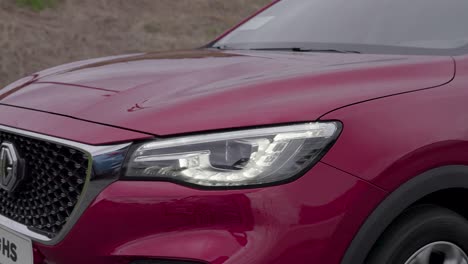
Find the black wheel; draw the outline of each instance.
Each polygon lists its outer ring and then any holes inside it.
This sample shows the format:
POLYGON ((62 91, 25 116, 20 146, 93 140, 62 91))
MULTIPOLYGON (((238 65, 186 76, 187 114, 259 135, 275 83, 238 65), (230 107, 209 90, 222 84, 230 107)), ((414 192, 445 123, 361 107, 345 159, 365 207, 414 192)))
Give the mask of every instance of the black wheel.
POLYGON ((468 221, 457 213, 447 209, 431 205, 426 205, 413 208, 409 210, 393 223, 381 237, 374 247, 365 264, 468 264, 468 221))

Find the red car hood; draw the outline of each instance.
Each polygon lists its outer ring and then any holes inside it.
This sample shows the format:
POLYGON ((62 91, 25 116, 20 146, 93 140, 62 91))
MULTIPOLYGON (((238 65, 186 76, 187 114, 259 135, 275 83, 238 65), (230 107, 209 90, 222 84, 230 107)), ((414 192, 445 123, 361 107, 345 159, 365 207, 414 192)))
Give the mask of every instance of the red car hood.
POLYGON ((199 50, 178 52, 143 54, 108 58, 79 62, 54 68, 24 79, 0 90, 0 104, 27 108, 162 136, 167 135, 218 129, 316 120, 329 111, 351 104, 380 97, 443 85, 454 77, 454 63, 451 57, 314 53, 262 52, 227 52, 199 50))

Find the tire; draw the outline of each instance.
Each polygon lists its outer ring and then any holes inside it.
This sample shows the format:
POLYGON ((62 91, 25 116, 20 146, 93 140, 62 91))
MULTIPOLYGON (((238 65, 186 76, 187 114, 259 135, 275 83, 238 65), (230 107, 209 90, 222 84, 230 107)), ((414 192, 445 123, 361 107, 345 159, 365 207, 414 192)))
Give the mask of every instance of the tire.
POLYGON ((432 205, 421 205, 413 208, 407 211, 395 221, 390 226, 379 239, 366 261, 366 264, 444 264, 449 263, 466 264, 468 260, 465 253, 468 253, 468 221, 458 214, 448 209, 432 205), (450 262, 451 259, 457 259, 457 262, 450 262), (415 261, 417 255, 421 260, 415 261))

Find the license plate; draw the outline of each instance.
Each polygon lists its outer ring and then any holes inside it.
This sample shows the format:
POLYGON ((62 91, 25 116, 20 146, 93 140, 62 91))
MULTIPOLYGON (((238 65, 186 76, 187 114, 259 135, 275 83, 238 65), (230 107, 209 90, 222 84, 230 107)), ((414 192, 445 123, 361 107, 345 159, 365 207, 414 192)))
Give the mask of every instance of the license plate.
POLYGON ((32 241, 29 239, 19 235, 15 234, 0 227, 0 264, 33 264, 33 256, 32 241))

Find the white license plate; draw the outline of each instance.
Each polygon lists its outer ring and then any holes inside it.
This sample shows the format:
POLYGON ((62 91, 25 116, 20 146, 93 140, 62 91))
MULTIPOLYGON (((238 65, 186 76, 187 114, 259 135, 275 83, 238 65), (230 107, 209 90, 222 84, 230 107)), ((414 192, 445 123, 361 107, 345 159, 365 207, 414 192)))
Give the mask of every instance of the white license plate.
POLYGON ((19 235, 17 235, 4 229, 0 225, 0 264, 33 264, 33 256, 32 241, 29 239, 19 235))

